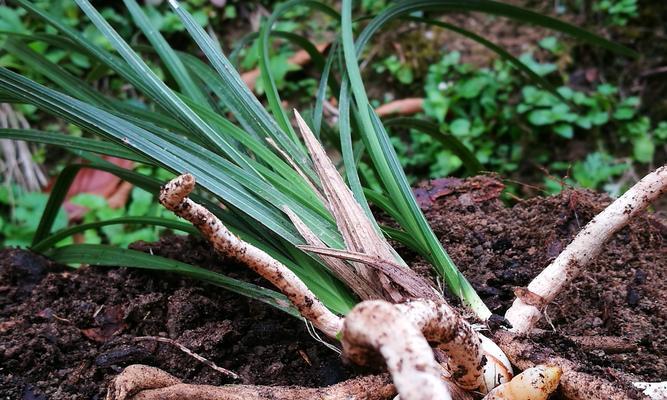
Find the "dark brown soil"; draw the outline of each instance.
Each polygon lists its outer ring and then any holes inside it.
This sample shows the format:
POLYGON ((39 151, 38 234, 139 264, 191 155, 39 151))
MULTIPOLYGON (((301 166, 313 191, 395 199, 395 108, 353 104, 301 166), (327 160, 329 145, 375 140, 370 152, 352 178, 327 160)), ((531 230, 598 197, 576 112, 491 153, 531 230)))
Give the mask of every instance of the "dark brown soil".
MULTIPOLYGON (((103 399, 106 383, 125 366, 135 363, 143 363, 161 368, 189 382, 219 385, 233 381, 181 352, 170 344, 132 340, 137 336, 166 336, 241 376, 244 383, 285 385, 318 386, 336 383, 352 375, 352 370, 341 363, 337 354, 321 345, 309 336, 302 322, 264 304, 238 296, 224 290, 168 274, 115 268, 85 268, 74 270, 55 265, 42 257, 22 250, 8 249, 0 251, 0 399, 103 399)), ((259 278, 252 276, 239 266, 229 265, 211 253, 200 238, 169 237, 156 244, 135 243, 135 248, 220 271, 222 266, 226 275, 259 283, 259 278)))
MULTIPOLYGON (((11 249, 0 251, 0 397, 14 399, 103 399, 105 384, 124 366, 134 363, 152 364, 192 383, 223 384, 232 381, 167 344, 132 340, 134 336, 155 335, 168 336, 222 366, 240 374, 244 383, 317 386, 338 382, 355 373, 341 362, 336 354, 310 338, 303 323, 259 303, 192 281, 162 273, 111 268, 66 269, 28 252, 11 249)), ((667 289, 667 228, 654 217, 643 216, 616 236, 603 253, 547 311, 549 320, 540 327, 545 330, 540 340, 562 356, 582 361, 582 368, 611 380, 626 376, 651 381, 667 379, 667 289)), ((436 181, 417 190, 418 196, 436 232, 452 256, 494 312, 502 314, 512 301, 514 288, 524 286, 554 258, 581 227, 610 200, 602 195, 579 191, 525 201, 508 209, 498 199, 503 185, 484 177, 463 181, 452 179, 436 181)), ((245 270, 220 260, 198 239, 169 237, 156 244, 136 244, 137 248, 221 271, 238 278, 262 283, 245 270)), ((407 251, 401 253, 421 271, 428 271, 426 265, 407 251)))
MULTIPOLYGON (((659 381, 667 379, 667 233, 666 225, 655 217, 643 215, 616 235, 601 254, 554 303, 548 306, 540 328, 546 330, 540 339, 560 354, 583 362, 582 367, 612 380, 621 375, 640 380, 659 381)), ((566 191, 557 196, 527 200, 508 209, 498 198, 501 184, 483 176, 465 182, 457 179, 440 179, 424 185, 416 191, 426 208, 427 217, 450 255, 494 313, 503 315, 515 297, 514 290, 525 286, 560 253, 581 228, 610 202, 608 196, 587 191, 566 191)), ((415 260, 413 264, 419 267, 421 262, 415 260)), ((421 270, 426 270, 427 266, 421 263, 421 270)))

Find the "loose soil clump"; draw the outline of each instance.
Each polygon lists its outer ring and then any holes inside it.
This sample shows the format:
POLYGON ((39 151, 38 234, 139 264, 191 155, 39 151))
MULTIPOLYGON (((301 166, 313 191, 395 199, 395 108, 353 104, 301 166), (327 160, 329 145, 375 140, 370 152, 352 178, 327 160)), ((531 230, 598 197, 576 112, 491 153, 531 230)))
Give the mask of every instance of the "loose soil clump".
MULTIPOLYGON (((342 362, 338 355, 310 338, 303 323, 268 306, 198 282, 163 273, 115 268, 68 269, 27 251, 8 249, 0 251, 0 397, 16 399, 103 399, 107 382, 128 364, 141 363, 156 366, 189 383, 220 385, 233 381, 168 344, 133 340, 137 336, 166 336, 241 376, 243 384, 295 385, 315 387, 333 384, 360 372, 342 362)), ((667 287, 667 227, 654 216, 643 216, 617 234, 604 251, 546 311, 541 334, 534 339, 555 354, 576 361, 582 370, 614 382, 623 378, 647 381, 667 380, 667 287)), ((443 179, 423 184, 415 190, 429 220, 447 250, 493 312, 502 315, 520 289, 555 258, 584 224, 611 202, 606 196, 584 191, 567 191, 555 197, 531 199, 507 208, 500 200, 503 184, 486 176, 467 180, 443 179)), ((136 243, 133 248, 197 265, 263 285, 267 284, 244 268, 217 257, 201 239, 169 236, 156 243, 136 243)), ((398 250, 418 271, 428 274, 428 265, 405 249, 398 250)))

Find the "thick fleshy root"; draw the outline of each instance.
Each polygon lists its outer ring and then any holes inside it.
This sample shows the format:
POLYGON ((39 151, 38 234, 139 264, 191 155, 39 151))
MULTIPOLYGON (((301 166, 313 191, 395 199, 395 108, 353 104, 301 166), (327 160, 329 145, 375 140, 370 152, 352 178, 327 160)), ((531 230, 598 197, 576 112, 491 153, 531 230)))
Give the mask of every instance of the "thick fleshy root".
POLYGON ((420 400, 462 398, 461 390, 477 390, 483 383, 482 367, 484 358, 480 348, 480 339, 477 333, 448 305, 427 300, 418 300, 401 304, 394 304, 379 300, 361 302, 346 316, 343 327, 342 343, 345 355, 358 365, 365 365, 377 361, 379 355, 384 361, 403 400, 420 400), (429 342, 437 344, 437 349, 445 353, 447 357, 445 370, 436 360, 429 342))
POLYGON ((662 382, 657 382, 653 383, 647 382, 634 382, 633 385, 638 388, 642 390, 645 395, 649 397, 653 400, 667 400, 667 380, 662 382))
POLYGON ((638 399, 642 398, 642 394, 628 382, 624 385, 621 381, 612 383, 599 377, 582 372, 580 366, 576 363, 567 359, 554 355, 553 351, 532 342, 530 338, 506 331, 497 331, 494 335, 493 339, 505 353, 514 365, 523 370, 527 370, 538 365, 544 364, 560 368, 562 372, 560 380, 560 389, 565 398, 573 400, 626 400, 630 398, 638 399))
POLYGON ((335 337, 342 327, 342 319, 337 316, 327 309, 307 287, 290 269, 260 249, 240 239, 228 230, 217 217, 204 207, 187 198, 195 186, 195 178, 188 173, 177 177, 165 185, 161 190, 159 200, 165 207, 179 216, 191 222, 213 246, 216 251, 223 255, 234 259, 250 268, 269 281, 287 296, 303 317, 310 321, 315 326, 330 337, 335 337))
POLYGON ((503 384, 497 387, 487 394, 483 400, 546 400, 549 396, 558 386, 562 372, 560 368, 556 366, 550 366, 538 365, 538 366, 530 368, 515 377, 509 382, 503 384))
POLYGON ((401 318, 409 321, 416 325, 425 339, 431 343, 437 343, 437 347, 447 355, 447 370, 450 374, 450 379, 463 389, 472 390, 478 389, 483 384, 483 375, 482 370, 484 363, 483 355, 480 350, 481 340, 478 335, 473 329, 458 313, 445 303, 438 303, 428 300, 419 300, 395 305, 401 314, 401 318))
POLYGON ((615 233, 622 228, 636 215, 643 210, 653 201, 667 192, 667 165, 664 165, 646 176, 589 222, 560 255, 527 286, 527 296, 518 297, 506 314, 506 318, 513 326, 512 330, 519 333, 525 333, 531 330, 535 324, 540 318, 544 307, 553 300, 572 279, 577 276, 580 270, 599 254, 604 245, 611 237, 615 233))
POLYGON ((345 319, 342 334, 342 341, 344 352, 352 361, 360 365, 365 365, 377 360, 377 353, 383 358, 390 373, 402 400, 433 400, 437 399, 452 400, 451 394, 442 378, 442 369, 434 357, 430 346, 417 326, 406 319, 396 306, 388 302, 379 300, 368 300, 355 306, 345 319))
POLYGON ((484 380, 482 385, 479 389, 480 393, 485 394, 501 384, 508 382, 512 379, 514 375, 511 363, 503 351, 499 346, 490 339, 483 335, 478 333, 481 340, 481 351, 486 360, 483 369, 484 380))
POLYGON ((335 400, 387 400, 396 395, 396 391, 388 375, 366 376, 352 379, 324 388, 282 387, 239 385, 216 386, 183 384, 180 380, 159 369, 142 365, 133 365, 128 367, 114 379, 109 388, 106 400, 293 400, 312 399, 335 400))

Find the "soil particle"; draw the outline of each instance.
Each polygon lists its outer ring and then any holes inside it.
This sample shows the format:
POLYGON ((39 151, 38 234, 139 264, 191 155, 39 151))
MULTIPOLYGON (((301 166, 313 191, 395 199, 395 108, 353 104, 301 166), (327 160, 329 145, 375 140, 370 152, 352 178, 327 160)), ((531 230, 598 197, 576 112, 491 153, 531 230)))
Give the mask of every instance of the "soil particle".
MULTIPOLYGON (((160 368, 189 383, 224 384, 232 381, 188 356, 170 344, 133 339, 138 336, 166 336, 241 376, 242 382, 255 384, 321 386, 340 382, 357 372, 344 365, 337 355, 310 338, 303 323, 261 303, 166 273, 118 268, 95 268, 67 269, 30 252, 13 249, 0 250, 0 397, 15 399, 102 399, 107 381, 129 364, 143 363, 160 368)), ((667 380, 667 287, 667 238, 664 223, 655 217, 642 215, 627 228, 619 232, 596 260, 548 307, 540 327, 545 333, 535 338, 553 353, 579 363, 581 369, 616 383, 621 376, 644 381, 667 380)), ((503 184, 487 176, 465 180, 451 179, 423 184, 417 191, 421 206, 446 249, 494 313, 502 315, 513 301, 515 289, 525 287, 531 279, 552 261, 580 229, 610 201, 606 196, 585 191, 565 192, 555 197, 531 199, 507 208, 499 199, 503 184)), ((156 243, 136 243, 133 248, 184 261, 264 286, 266 282, 246 269, 219 258, 202 239, 169 236, 156 243)), ((407 249, 398 246, 399 251, 418 272, 428 273, 430 267, 407 249)), ((495 317, 494 326, 506 323, 501 317, 495 317)))

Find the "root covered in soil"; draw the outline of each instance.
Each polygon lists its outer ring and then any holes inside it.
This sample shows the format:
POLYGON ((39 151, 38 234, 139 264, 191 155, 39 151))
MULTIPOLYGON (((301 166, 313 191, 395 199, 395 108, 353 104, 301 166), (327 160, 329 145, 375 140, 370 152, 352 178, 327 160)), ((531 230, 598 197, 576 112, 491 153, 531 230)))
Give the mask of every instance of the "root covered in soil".
POLYGON ((376 375, 354 378, 325 388, 283 387, 279 386, 233 385, 218 386, 185 384, 171 375, 159 369, 143 365, 132 365, 126 369, 114 379, 109 389, 106 400, 259 400, 288 400, 311 399, 336 400, 386 400, 395 396, 396 391, 388 375, 376 375))

